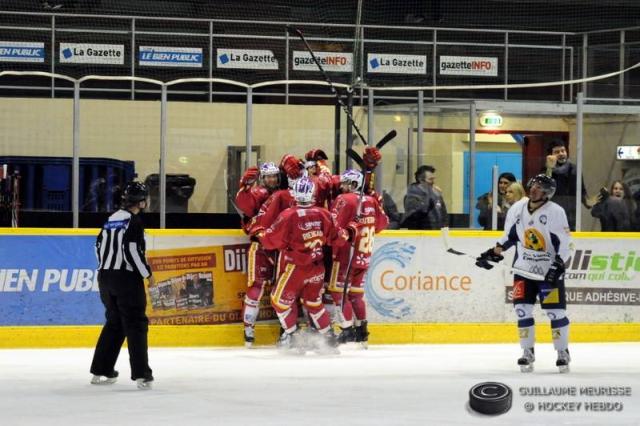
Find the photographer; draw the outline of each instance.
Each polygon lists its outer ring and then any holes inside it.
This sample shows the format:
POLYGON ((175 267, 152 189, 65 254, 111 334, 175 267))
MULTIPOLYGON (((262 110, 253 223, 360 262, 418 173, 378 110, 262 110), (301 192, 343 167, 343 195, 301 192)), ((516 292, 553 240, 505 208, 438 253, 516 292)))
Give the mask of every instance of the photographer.
POLYGON ((621 181, 614 181, 609 191, 605 187, 601 188, 597 203, 592 207, 591 215, 599 219, 601 224, 601 231, 618 232, 633 231, 633 215, 636 209, 635 203, 631 195, 629 188, 621 181))

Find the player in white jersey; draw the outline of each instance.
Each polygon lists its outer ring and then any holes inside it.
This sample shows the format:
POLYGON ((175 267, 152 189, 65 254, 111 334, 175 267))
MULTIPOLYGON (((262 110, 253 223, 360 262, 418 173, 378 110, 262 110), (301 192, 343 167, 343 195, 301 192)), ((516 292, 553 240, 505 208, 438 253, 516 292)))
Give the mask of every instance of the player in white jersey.
POLYGON ((566 315, 566 298, 564 278, 565 264, 570 254, 570 229, 565 211, 557 204, 550 200, 555 192, 556 184, 553 179, 545 175, 537 175, 528 182, 529 198, 524 198, 516 203, 509 209, 505 222, 505 232, 494 247, 481 254, 477 259, 476 265, 490 270, 493 266, 489 261, 498 262, 503 259, 502 252, 515 244, 516 252, 513 267, 544 276, 544 281, 531 280, 515 274, 513 290, 513 301, 518 320, 520 343, 524 353, 518 362, 523 372, 533 371, 535 334, 533 312, 533 307, 538 296, 542 307, 550 319, 552 336, 554 347, 558 353, 556 364, 561 372, 568 372, 570 359, 568 348, 568 338, 569 320, 566 315))

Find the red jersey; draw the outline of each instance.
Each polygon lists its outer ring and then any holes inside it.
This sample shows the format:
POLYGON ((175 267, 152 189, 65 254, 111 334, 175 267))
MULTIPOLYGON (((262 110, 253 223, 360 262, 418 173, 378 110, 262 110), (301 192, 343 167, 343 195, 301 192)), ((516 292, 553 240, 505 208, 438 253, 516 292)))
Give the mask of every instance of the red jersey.
MULTIPOLYGON (((373 249, 374 235, 383 230, 388 226, 389 220, 376 198, 369 195, 363 195, 362 203, 360 207, 360 216, 356 218, 358 205, 359 193, 350 192, 339 195, 334 202, 331 213, 338 227, 345 228, 351 221, 355 221, 360 225, 354 243, 355 250, 352 267, 357 268, 364 269, 368 267, 373 249)), ((341 250, 349 250, 348 246, 344 246, 341 250)))
POLYGON ((327 210, 315 206, 306 208, 296 206, 288 208, 280 214, 273 224, 267 229, 261 241, 265 248, 282 250, 284 261, 298 265, 306 265, 323 260, 323 245, 332 245, 338 247, 344 244, 347 236, 345 231, 335 226, 330 214, 327 210))
POLYGON ((245 232, 249 233, 250 229, 253 225, 253 220, 258 213, 261 207, 271 194, 267 188, 259 185, 256 185, 243 187, 237 192, 235 202, 244 215, 242 226, 245 232))
POLYGON ((267 200, 263 202, 257 214, 251 224, 249 233, 252 235, 267 228, 274 223, 280 214, 287 208, 295 206, 296 204, 295 200, 288 189, 280 189, 271 194, 267 200))

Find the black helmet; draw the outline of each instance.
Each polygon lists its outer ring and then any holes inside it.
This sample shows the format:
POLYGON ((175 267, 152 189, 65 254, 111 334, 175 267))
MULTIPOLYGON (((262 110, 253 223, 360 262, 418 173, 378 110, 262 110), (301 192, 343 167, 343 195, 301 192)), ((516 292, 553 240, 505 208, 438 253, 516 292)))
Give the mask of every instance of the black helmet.
POLYGON ((125 206, 131 206, 136 204, 146 199, 149 194, 148 187, 144 184, 140 182, 136 181, 132 181, 127 184, 124 189, 122 197, 125 206))
POLYGON ((542 189, 547 198, 547 199, 551 199, 555 193, 557 188, 556 182, 553 178, 548 176, 544 174, 539 174, 530 179, 527 185, 527 191, 535 184, 539 184, 542 189))

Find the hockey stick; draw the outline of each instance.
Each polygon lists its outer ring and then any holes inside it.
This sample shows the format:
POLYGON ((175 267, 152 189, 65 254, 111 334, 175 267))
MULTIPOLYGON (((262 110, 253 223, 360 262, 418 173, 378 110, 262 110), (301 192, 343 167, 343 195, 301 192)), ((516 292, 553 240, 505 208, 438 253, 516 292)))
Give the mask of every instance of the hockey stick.
POLYGON ((367 141, 356 124, 349 108, 342 100, 336 88, 308 43, 305 38, 300 29, 287 26, 287 32, 292 35, 298 36, 303 43, 306 49, 310 54, 314 62, 322 74, 324 79, 329 86, 331 91, 336 98, 336 100, 347 116, 350 122, 363 144, 367 146, 367 141))
POLYGON ((244 218, 244 214, 241 209, 237 206, 230 193, 229 192, 227 180, 227 171, 228 170, 224 169, 223 175, 225 187, 226 194, 227 192, 228 199, 233 207, 236 211, 239 216, 240 216, 241 220, 244 218))
MULTIPOLYGON (((486 260, 493 264, 509 271, 514 274, 516 274, 532 280, 540 281, 544 281, 545 277, 541 275, 516 268, 510 266, 502 263, 494 262, 488 259, 486 260)), ((477 256, 476 256, 459 251, 452 248, 449 243, 449 227, 445 227, 441 229, 441 233, 446 251, 449 253, 459 256, 464 256, 477 260, 477 256)))
POLYGON ((393 130, 392 130, 388 133, 376 144, 376 148, 379 149, 383 148, 387 143, 396 137, 397 133, 395 129, 393 130))

